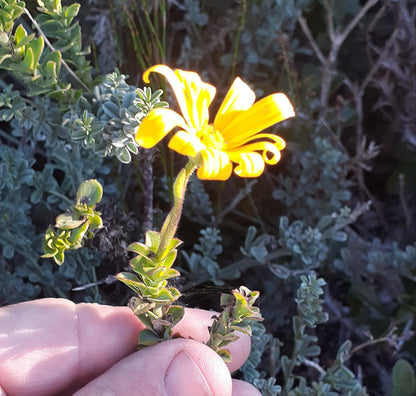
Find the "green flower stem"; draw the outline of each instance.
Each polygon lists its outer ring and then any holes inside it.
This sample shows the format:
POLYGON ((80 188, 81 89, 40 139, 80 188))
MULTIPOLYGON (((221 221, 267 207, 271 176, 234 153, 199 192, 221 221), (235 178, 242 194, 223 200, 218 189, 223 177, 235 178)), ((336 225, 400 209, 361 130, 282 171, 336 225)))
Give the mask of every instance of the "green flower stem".
POLYGON ((173 186, 174 204, 163 225, 161 231, 160 244, 156 255, 157 259, 161 259, 164 257, 166 249, 170 242, 175 236, 181 216, 187 185, 192 174, 195 170, 197 166, 195 165, 194 161, 190 159, 184 168, 179 173, 175 181, 173 186))

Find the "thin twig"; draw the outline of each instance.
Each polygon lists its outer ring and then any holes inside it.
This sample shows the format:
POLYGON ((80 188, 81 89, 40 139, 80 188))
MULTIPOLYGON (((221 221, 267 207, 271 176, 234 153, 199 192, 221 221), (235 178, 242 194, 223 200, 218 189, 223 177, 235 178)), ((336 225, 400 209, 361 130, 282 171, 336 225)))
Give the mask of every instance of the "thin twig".
POLYGON ((252 188, 257 182, 256 180, 251 180, 253 181, 248 182, 238 193, 227 207, 219 214, 217 219, 216 219, 218 223, 223 219, 225 215, 232 211, 247 194, 249 194, 252 188))
POLYGON ((400 173, 398 177, 399 183, 399 193, 400 201, 405 219, 407 229, 410 229, 411 223, 412 221, 409 209, 406 201, 405 194, 405 177, 403 173, 400 173))
POLYGON ((376 4, 379 0, 368 0, 368 2, 362 7, 360 11, 346 27, 343 32, 337 34, 334 29, 332 18, 333 18, 332 1, 326 3, 327 18, 328 24, 328 32, 331 43, 331 48, 327 57, 325 57, 314 39, 305 19, 300 15, 298 15, 298 21, 302 29, 309 41, 316 55, 323 66, 322 74, 320 100, 320 117, 325 118, 327 110, 326 106, 332 79, 333 70, 337 60, 340 47, 358 23, 365 15, 370 8, 376 4))
POLYGON ((339 39, 340 43, 344 42, 345 40, 358 23, 365 15, 369 9, 375 5, 378 1, 379 0, 368 0, 366 4, 362 7, 360 11, 353 19, 339 36, 338 41, 339 39))
POLYGON ((325 2, 325 6, 327 10, 327 16, 328 32, 330 39, 331 42, 333 42, 335 37, 335 31, 333 21, 333 2, 332 0, 328 0, 325 2), (329 3, 330 1, 330 5, 329 3))
POLYGON ((360 87, 360 94, 363 95, 365 89, 370 82, 373 78, 375 74, 379 69, 383 62, 387 56, 389 51, 395 40, 399 32, 399 28, 396 28, 388 40, 385 46, 383 51, 380 55, 368 74, 367 74, 360 87))
POLYGON ((326 375, 326 371, 318 364, 313 361, 308 359, 305 359, 301 362, 308 366, 314 368, 320 373, 321 379, 326 375))
MULTIPOLYGON (((29 11, 25 8, 24 10, 26 14, 42 37, 45 43, 51 50, 52 51, 57 51, 50 42, 43 32, 41 28, 34 18, 32 16, 29 11)), ((80 78, 76 75, 62 57, 61 59, 61 63, 72 77, 87 91, 91 93, 90 89, 86 86, 80 78)))
POLYGON ((396 332, 397 328, 393 327, 388 333, 386 336, 375 339, 371 339, 359 345, 354 348, 352 348, 349 354, 351 356, 358 351, 369 346, 377 344, 377 343, 386 342, 390 345, 396 348, 397 346, 397 338, 396 332))
POLYGON ((305 19, 303 18, 301 14, 299 14, 297 19, 304 33, 308 39, 313 50, 314 50, 315 54, 319 60, 323 65, 327 62, 323 54, 317 44, 312 35, 305 19))
MULTIPOLYGON (((355 103, 355 110, 357 114, 356 133, 356 154, 357 158, 361 158, 363 153, 362 144, 361 144, 364 134, 363 122, 364 124, 363 96, 367 87, 372 80, 387 56, 391 46, 392 46, 399 30, 396 28, 388 40, 383 51, 379 56, 377 60, 365 77, 361 84, 359 85, 352 82, 347 78, 345 81, 345 85, 349 88, 354 97, 355 103)), ((363 170, 359 167, 354 167, 354 172, 361 188, 367 196, 372 202, 379 218, 385 229, 389 232, 389 227, 380 207, 366 186, 364 181, 363 170)), ((367 5, 371 2, 369 1, 366 5, 367 5)))
POLYGON ((18 146, 20 146, 20 144, 19 140, 13 137, 7 133, 2 130, 0 130, 0 137, 3 137, 13 143, 17 145, 18 146))

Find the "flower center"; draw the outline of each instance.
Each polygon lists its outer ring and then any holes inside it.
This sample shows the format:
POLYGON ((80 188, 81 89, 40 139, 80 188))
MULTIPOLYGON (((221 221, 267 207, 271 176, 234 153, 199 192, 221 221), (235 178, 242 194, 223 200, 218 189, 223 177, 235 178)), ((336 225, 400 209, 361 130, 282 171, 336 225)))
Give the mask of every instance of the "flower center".
POLYGON ((200 140, 207 148, 214 149, 219 149, 219 150, 223 149, 226 144, 226 143, 221 133, 221 132, 216 129, 211 125, 206 125, 202 130, 197 133, 197 136, 200 140))

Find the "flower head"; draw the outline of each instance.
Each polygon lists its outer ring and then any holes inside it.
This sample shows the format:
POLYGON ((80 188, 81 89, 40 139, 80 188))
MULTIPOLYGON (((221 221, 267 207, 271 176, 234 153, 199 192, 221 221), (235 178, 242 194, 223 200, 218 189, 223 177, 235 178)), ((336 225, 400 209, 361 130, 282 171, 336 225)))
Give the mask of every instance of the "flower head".
POLYGON ((255 92, 237 76, 225 97, 211 125, 209 121, 209 107, 216 93, 216 87, 202 81, 197 73, 178 69, 174 70, 164 65, 156 65, 144 71, 143 80, 149 83, 149 73, 154 72, 162 74, 168 81, 177 99, 182 115, 170 109, 164 108, 155 108, 143 120, 136 134, 136 142, 146 149, 154 146, 175 127, 180 128, 169 141, 169 148, 183 155, 193 157, 200 156, 200 165, 196 173, 200 179, 225 180, 229 178, 235 163, 234 173, 241 177, 256 177, 262 174, 265 164, 276 164, 280 159, 280 152, 285 146, 285 140, 271 133, 259 133, 272 125, 295 115, 293 108, 287 96, 281 93, 275 93, 255 102, 255 92))

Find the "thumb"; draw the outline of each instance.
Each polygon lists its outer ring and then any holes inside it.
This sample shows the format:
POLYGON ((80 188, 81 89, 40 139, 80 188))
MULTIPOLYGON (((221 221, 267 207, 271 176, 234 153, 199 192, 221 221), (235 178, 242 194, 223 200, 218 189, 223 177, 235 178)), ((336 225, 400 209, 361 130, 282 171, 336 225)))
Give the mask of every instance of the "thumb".
POLYGON ((222 359, 213 351, 205 345, 189 339, 173 339, 138 351, 119 362, 77 392, 76 396, 94 395, 119 396, 131 395, 174 396, 232 396, 232 383, 229 371, 222 359))

